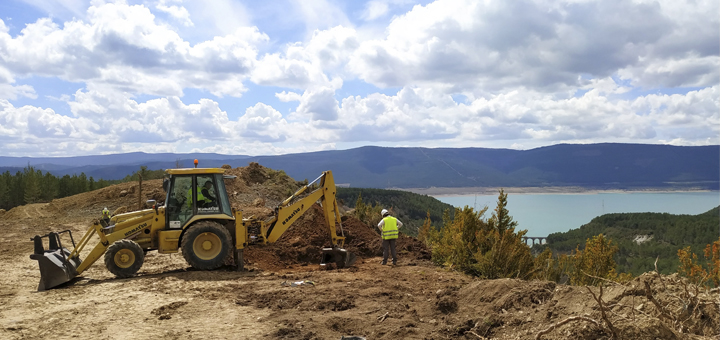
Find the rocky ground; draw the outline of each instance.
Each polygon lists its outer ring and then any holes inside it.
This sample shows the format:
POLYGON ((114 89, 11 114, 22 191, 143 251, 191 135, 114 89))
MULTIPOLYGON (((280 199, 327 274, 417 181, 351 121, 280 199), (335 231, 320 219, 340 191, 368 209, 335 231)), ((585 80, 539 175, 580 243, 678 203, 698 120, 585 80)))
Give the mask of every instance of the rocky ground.
MULTIPOLYGON (((136 278, 116 279, 98 262, 70 285, 44 292, 35 292, 40 277, 36 262, 29 259, 32 248, 30 237, 53 230, 70 229, 79 237, 105 207, 119 211, 136 209, 138 198, 137 183, 127 183, 47 203, 18 207, 0 215, 0 339, 92 338, 115 339, 339 339, 343 336, 360 336, 370 339, 585 339, 611 339, 613 331, 618 339, 717 339, 719 333, 718 293, 696 289, 680 278, 648 273, 624 285, 608 283, 601 293, 599 288, 568 286, 545 281, 481 280, 432 265, 429 252, 417 240, 404 236, 399 240, 400 258, 399 266, 380 266, 380 240, 376 230, 351 217, 343 218, 343 229, 349 234, 345 247, 360 257, 355 266, 343 269, 320 269, 320 248, 328 242, 317 206, 304 215, 276 244, 250 247, 245 253, 247 272, 236 272, 230 267, 208 272, 192 270, 180 254, 165 255, 149 252, 136 278)), ((282 174, 254 165, 227 171, 239 177, 227 185, 234 207, 243 209, 246 215, 267 216, 275 205, 300 186, 282 174)), ((164 200, 159 179, 143 182, 143 199, 164 200)))

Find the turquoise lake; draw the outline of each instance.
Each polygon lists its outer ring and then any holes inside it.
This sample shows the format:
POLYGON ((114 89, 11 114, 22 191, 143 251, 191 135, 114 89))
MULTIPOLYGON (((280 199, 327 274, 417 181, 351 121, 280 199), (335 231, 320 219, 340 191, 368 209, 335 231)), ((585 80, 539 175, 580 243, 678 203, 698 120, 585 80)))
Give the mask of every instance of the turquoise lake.
MULTIPOLYGON (((720 191, 708 192, 639 193, 604 193, 582 194, 508 194, 508 201, 507 208, 510 214, 518 224, 517 230, 528 229, 527 236, 545 236, 555 232, 563 232, 577 228, 589 222, 595 217, 609 213, 642 212, 652 212, 697 215, 720 205, 720 191)), ((461 208, 465 206, 480 208, 486 206, 490 207, 484 217, 489 218, 497 203, 497 195, 466 195, 462 196, 436 196, 438 200, 461 208)))

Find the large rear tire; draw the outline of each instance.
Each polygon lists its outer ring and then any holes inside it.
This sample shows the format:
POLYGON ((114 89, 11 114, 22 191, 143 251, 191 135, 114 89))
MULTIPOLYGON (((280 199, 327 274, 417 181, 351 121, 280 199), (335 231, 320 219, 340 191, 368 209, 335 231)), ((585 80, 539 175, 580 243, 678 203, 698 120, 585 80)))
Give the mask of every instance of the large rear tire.
POLYGON ((204 270, 213 270, 223 266, 226 258, 231 254, 232 248, 232 238, 227 228, 213 221, 201 221, 190 226, 183 236, 181 243, 182 254, 188 264, 197 269, 204 270))
POLYGON ((104 256, 104 261, 108 270, 119 278, 125 278, 133 276, 136 274, 143 264, 145 255, 143 249, 135 241, 122 239, 115 242, 108 248, 104 256))

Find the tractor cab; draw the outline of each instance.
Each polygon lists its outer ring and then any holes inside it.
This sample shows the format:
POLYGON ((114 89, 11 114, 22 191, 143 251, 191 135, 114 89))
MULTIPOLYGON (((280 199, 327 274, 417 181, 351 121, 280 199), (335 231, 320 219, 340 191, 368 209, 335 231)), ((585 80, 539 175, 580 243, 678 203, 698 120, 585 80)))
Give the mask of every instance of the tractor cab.
POLYGON ((206 168, 195 168, 191 169, 170 169, 166 171, 166 176, 163 183, 163 187, 166 192, 166 229, 182 229, 190 222, 195 220, 210 217, 202 215, 225 215, 224 219, 232 219, 233 217, 224 182, 224 169, 206 168))

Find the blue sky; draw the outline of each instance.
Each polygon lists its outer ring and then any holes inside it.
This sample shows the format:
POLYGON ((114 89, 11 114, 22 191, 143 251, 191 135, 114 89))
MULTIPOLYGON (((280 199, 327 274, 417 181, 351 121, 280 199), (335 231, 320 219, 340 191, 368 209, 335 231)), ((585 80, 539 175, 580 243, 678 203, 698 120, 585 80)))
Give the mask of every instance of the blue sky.
POLYGON ((292 0, 266 2, 222 0, 210 1, 154 0, 139 1, 11 0, 0 2, 0 156, 64 156, 129 152, 208 152, 259 155, 350 148, 365 145, 443 147, 484 147, 525 149, 561 143, 622 142, 685 145, 720 144, 720 30, 717 1, 532 0, 508 1, 439 0, 435 1, 379 0, 363 1, 292 0))

